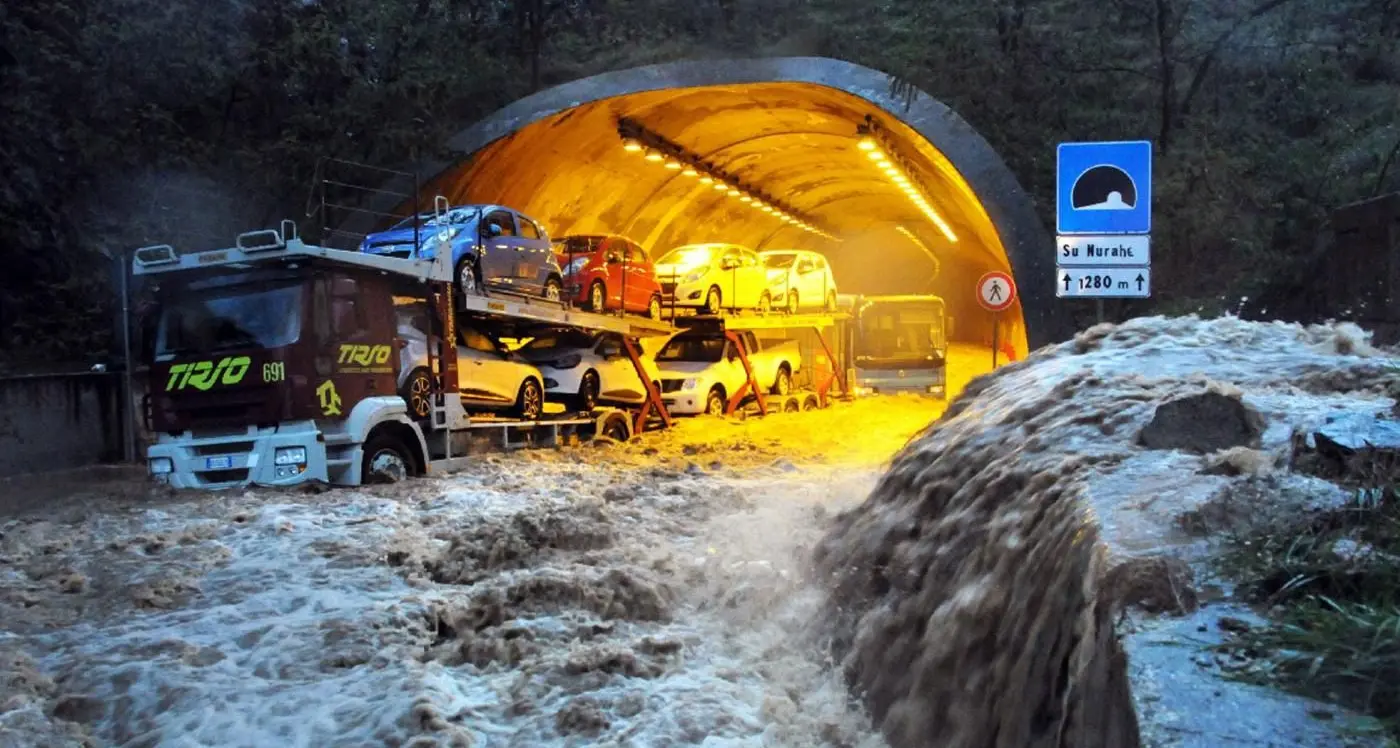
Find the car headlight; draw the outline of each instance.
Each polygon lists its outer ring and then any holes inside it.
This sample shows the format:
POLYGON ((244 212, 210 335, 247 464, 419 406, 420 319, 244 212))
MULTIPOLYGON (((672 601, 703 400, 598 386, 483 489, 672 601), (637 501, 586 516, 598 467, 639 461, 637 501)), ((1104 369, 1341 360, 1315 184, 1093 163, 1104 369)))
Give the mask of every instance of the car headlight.
POLYGON ((582 356, 579 354, 571 354, 556 360, 553 364, 552 368, 559 369, 570 369, 580 365, 582 356))
POLYGON ((170 458, 164 457, 158 457, 149 459, 149 472, 154 475, 165 475, 173 472, 173 462, 170 458))
POLYGON ((709 266, 701 266, 685 276, 683 280, 686 283, 692 283, 697 281, 709 272, 709 266))
POLYGON ((696 388, 698 384, 698 379, 694 378, 687 378, 682 383, 682 390, 691 390, 696 388))
POLYGON ((306 447, 280 447, 275 450, 274 457, 274 463, 279 466, 288 465, 299 465, 307 463, 307 458, 306 447))

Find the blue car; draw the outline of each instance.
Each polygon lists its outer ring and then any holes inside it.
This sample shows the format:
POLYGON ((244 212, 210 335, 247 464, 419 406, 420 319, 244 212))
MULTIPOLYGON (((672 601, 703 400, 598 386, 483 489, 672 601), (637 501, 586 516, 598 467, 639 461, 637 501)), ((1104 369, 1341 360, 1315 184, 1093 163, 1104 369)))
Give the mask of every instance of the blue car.
POLYGON ((562 298, 562 273, 548 236, 538 222, 510 208, 496 205, 464 205, 451 207, 439 214, 433 213, 418 216, 418 247, 414 247, 415 217, 407 218, 385 231, 367 235, 360 247, 360 252, 403 258, 432 259, 443 244, 450 246, 456 282, 464 294, 478 293, 485 285, 558 301, 562 298))

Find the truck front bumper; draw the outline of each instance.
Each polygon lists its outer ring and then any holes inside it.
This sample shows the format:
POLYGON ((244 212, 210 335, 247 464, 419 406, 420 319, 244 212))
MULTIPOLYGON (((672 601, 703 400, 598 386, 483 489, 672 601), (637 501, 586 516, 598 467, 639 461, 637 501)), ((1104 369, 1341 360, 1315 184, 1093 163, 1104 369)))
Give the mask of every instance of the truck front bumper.
POLYGON ((161 435, 158 442, 148 447, 148 470, 153 478, 177 488, 220 489, 251 485, 284 486, 313 481, 328 481, 325 437, 313 421, 301 421, 265 428, 250 427, 242 433, 201 436, 188 432, 175 436, 161 435))

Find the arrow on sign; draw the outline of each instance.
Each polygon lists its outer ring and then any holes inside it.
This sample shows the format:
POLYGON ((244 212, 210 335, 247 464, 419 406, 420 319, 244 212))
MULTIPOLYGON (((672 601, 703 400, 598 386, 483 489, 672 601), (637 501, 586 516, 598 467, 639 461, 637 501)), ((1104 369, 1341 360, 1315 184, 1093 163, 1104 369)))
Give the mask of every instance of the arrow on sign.
POLYGON ((1070 274, 1066 273, 1063 278, 1063 282, 1064 286, 1066 292, 1068 292, 1072 280, 1070 274))
POLYGON ((1140 272, 1135 279, 1137 283, 1138 289, 1140 291, 1142 290, 1145 279, 1140 272))

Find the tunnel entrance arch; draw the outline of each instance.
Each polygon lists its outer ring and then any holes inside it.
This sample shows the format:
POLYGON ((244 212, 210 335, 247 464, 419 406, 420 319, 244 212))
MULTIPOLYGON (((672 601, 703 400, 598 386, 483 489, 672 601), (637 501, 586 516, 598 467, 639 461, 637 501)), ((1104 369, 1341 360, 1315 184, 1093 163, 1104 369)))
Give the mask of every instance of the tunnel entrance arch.
POLYGON ((989 144, 952 110, 919 90, 900 100, 890 93, 889 77, 879 71, 834 59, 806 57, 677 62, 609 72, 546 89, 511 104, 456 134, 446 145, 461 158, 429 167, 424 188, 458 203, 505 203, 539 219, 552 234, 616 232, 630 234, 655 253, 689 241, 732 240, 760 248, 801 247, 828 252, 844 293, 937 293, 947 300, 958 340, 991 341, 991 318, 975 304, 975 280, 988 270, 1010 271, 1020 288, 1017 304, 1001 315, 1002 333, 1022 357, 1028 349, 1067 338, 1072 331, 1053 294, 1053 245, 1024 189, 989 144), (637 155, 623 151, 618 122, 633 121, 787 206, 815 230, 842 237, 840 244, 754 211, 673 171, 643 168, 637 155), (860 155, 858 127, 871 120, 927 195, 937 217, 931 217, 860 155))

